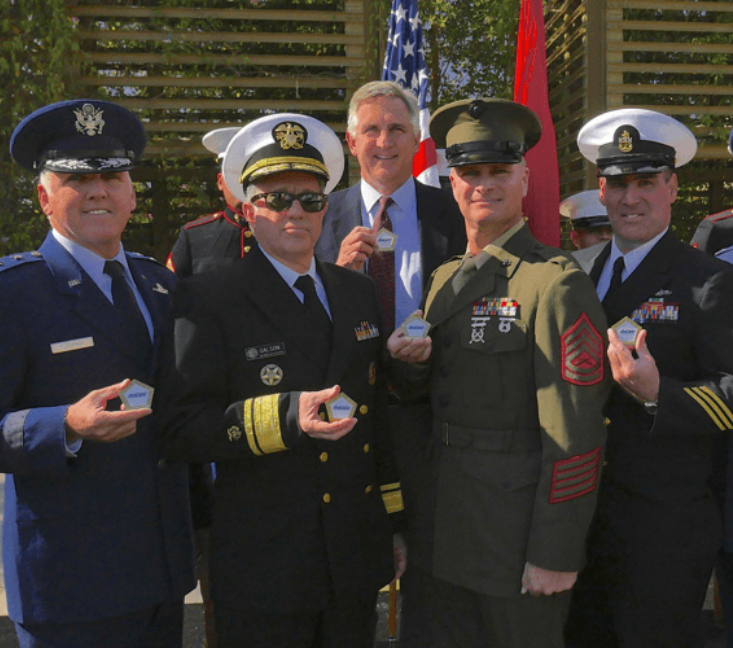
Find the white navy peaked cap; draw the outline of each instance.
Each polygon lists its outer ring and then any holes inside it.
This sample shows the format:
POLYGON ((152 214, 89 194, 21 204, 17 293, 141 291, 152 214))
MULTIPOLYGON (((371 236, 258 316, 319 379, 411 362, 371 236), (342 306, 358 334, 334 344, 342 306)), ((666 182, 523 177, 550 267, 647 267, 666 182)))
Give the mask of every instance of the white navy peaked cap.
POLYGON ((597 189, 582 192, 572 195, 560 203, 560 212, 562 216, 570 219, 574 227, 589 229, 597 227, 610 227, 610 222, 607 215, 606 207, 599 201, 599 192, 597 189))
POLYGON ((578 134, 578 144, 581 154, 587 159, 597 165, 600 176, 617 176, 634 174, 655 173, 680 167, 692 160, 697 150, 697 143, 691 131, 676 119, 655 111, 635 108, 624 108, 601 114, 585 124, 578 134))
POLYGON ((261 178, 289 171, 300 171, 314 174, 325 181, 325 193, 330 193, 336 186, 341 178, 344 168, 344 156, 342 144, 332 129, 313 117, 292 113, 279 113, 262 117, 249 123, 234 136, 227 147, 222 164, 222 170, 225 183, 234 196, 246 202, 244 191, 247 185, 261 178))
POLYGON ((243 128, 241 127, 227 127, 213 130, 208 132, 203 136, 202 141, 203 145, 210 151, 215 154, 220 158, 223 157, 225 151, 232 138, 243 128))

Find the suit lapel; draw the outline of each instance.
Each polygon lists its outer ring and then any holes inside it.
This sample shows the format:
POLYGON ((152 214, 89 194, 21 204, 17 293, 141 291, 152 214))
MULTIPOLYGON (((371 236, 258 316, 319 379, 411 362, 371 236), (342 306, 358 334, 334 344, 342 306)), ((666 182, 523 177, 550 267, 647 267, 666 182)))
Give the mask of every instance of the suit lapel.
POLYGON ((127 356, 134 358, 133 352, 125 343, 127 334, 112 304, 93 281, 66 250, 58 243, 50 232, 40 250, 54 275, 59 293, 67 295, 73 300, 73 309, 78 316, 127 356))
POLYGON ((165 326, 165 319, 170 302, 170 296, 167 288, 161 285, 155 278, 144 272, 144 266, 136 259, 128 254, 127 258, 129 267, 133 278, 150 315, 153 328, 153 342, 152 367, 156 365, 165 326))
POLYGON ((421 249, 422 283, 423 291, 427 286, 433 269, 437 267, 448 258, 448 247, 450 234, 448 230, 448 223, 444 217, 445 206, 442 201, 436 201, 431 190, 419 181, 414 181, 416 189, 416 209, 421 249))
POLYGON ((317 267, 319 275, 323 281, 331 308, 333 324, 333 334, 330 358, 326 379, 326 385, 335 384, 345 372, 354 356, 353 347, 356 343, 356 335, 353 329, 353 292, 341 279, 328 264, 318 263, 317 267))
POLYGON ((598 255, 595 260, 590 271, 589 275, 594 285, 597 287, 604 266, 610 255, 611 249, 611 242, 608 242, 598 255))

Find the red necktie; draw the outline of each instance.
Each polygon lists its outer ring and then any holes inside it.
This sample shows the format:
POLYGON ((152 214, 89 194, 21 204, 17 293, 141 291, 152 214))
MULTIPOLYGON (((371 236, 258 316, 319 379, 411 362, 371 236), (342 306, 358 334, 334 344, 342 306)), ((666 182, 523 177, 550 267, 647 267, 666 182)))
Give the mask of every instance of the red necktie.
MULTIPOLYGON (((376 250, 369 258, 368 273, 376 284, 384 338, 390 335, 395 330, 395 251, 380 251, 376 250)), ((379 209, 374 220, 373 231, 376 235, 383 228, 392 232, 392 223, 386 209, 394 202, 391 197, 382 196, 379 200, 379 209)))

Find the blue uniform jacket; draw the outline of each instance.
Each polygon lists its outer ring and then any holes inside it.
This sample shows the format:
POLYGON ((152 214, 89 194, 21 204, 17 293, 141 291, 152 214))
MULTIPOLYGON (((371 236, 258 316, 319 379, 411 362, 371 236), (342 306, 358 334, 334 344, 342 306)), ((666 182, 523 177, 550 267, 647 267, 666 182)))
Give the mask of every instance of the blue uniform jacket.
MULTIPOLYGON (((66 456, 64 418, 66 409, 91 391, 130 378, 151 384, 174 281, 173 275, 151 259, 128 253, 129 267, 151 315, 155 333, 153 366, 140 366, 125 343, 126 334, 109 300, 50 233, 39 252, 3 258, 0 277, 0 471, 7 472, 3 534, 3 555, 9 614, 13 620, 24 623, 70 623, 127 614, 183 595, 194 587, 186 466, 170 464, 161 459, 154 414, 139 421, 136 434, 114 443, 84 442, 75 457, 66 456)), ((108 407, 119 408, 116 399, 108 407)))

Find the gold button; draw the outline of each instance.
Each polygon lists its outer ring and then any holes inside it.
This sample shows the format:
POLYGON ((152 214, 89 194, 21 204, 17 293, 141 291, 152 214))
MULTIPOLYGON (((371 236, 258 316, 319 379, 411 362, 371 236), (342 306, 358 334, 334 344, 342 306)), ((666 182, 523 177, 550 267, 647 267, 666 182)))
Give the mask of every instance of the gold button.
POLYGON ((329 493, 325 493, 323 496, 323 502, 326 503, 330 503, 331 499, 331 497, 329 493))
POLYGON ((368 485, 365 490, 366 495, 367 494, 371 493, 373 487, 371 486, 373 485, 368 485))
POLYGON ((365 445, 364 443, 363 449, 364 453, 368 453, 370 450, 370 446, 367 442, 365 445))
POLYGON ((326 414, 325 412, 321 412, 320 414, 319 412, 319 418, 320 416, 321 420, 326 420, 326 414))
POLYGON ((364 415, 368 413, 368 406, 364 405, 360 406, 359 410, 362 415, 364 415))
POLYGON ((246 238, 250 238, 252 235, 252 234, 251 230, 247 230, 244 235, 245 235, 246 238))
POLYGON ((328 461, 329 457, 328 453, 326 452, 322 452, 320 455, 320 461, 324 463, 328 461))
POLYGON ((245 246, 244 248, 244 252, 247 253, 251 250, 251 247, 249 246, 245 246))
POLYGON ((604 419, 604 423, 606 426, 610 426, 611 422, 610 418, 606 417, 604 419))

